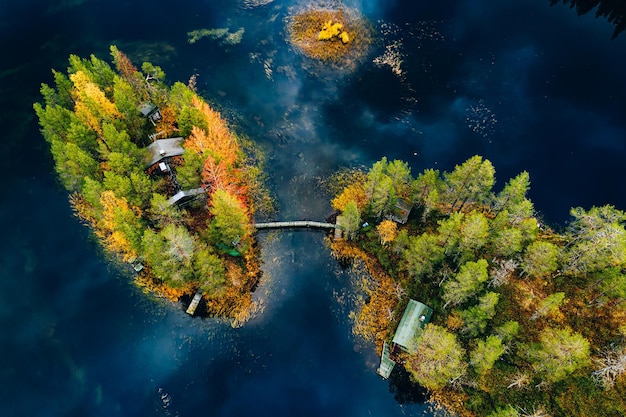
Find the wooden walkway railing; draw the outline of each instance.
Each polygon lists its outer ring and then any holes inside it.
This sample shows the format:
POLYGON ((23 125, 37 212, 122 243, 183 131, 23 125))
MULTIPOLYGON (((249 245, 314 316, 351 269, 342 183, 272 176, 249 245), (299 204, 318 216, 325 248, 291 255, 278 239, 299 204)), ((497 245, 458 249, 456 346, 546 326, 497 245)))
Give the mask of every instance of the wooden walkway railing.
MULTIPOLYGON (((262 229, 289 228, 312 228, 331 229, 335 229, 334 239, 340 239, 343 235, 343 227, 341 224, 341 215, 337 220, 337 224, 313 221, 292 221, 274 222, 256 223, 252 225, 257 230, 262 229)), ((202 298, 202 291, 198 290, 190 304, 186 312, 193 316, 202 298)))
POLYGON ((331 223, 320 222, 314 221, 285 221, 283 222, 276 222, 256 223, 252 226, 256 229, 286 228, 316 228, 331 229, 340 228, 341 226, 331 223))

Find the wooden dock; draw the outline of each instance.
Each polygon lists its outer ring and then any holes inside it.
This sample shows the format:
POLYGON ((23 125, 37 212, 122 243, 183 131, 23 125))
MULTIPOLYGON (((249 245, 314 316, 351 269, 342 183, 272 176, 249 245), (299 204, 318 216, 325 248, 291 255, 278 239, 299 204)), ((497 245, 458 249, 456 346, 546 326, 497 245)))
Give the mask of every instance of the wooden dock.
POLYGON ((286 221, 282 222, 276 222, 256 223, 252 226, 256 229, 263 229, 286 228, 311 228, 334 229, 340 227, 339 225, 331 223, 320 222, 314 221, 286 221))
POLYGON ((191 302, 186 311, 186 313, 193 316, 201 300, 202 296, 202 291, 198 290, 194 296, 191 302))
POLYGON ((381 357, 381 362, 379 367, 376 372, 384 379, 388 379, 396 363, 395 361, 391 359, 391 350, 386 342, 384 342, 381 357))
POLYGON ((340 215, 338 215, 336 221, 336 227, 334 233, 334 239, 339 239, 343 238, 343 230, 344 232, 343 221, 344 217, 340 215))

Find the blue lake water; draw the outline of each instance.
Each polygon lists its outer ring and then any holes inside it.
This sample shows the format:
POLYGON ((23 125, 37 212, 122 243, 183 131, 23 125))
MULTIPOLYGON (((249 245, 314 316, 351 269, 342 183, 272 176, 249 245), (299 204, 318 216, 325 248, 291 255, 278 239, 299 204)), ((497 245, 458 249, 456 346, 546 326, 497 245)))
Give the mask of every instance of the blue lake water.
POLYGON ((239 0, 163 2, 131 2, 91 0, 33 1, 4 0, 0 5, 0 117, 4 127, 0 160, 4 179, 0 208, 0 416, 343 416, 429 415, 418 396, 400 392, 375 375, 376 358, 373 346, 351 337, 348 315, 353 295, 349 276, 332 260, 319 232, 295 232, 261 236, 266 275, 255 296, 262 300, 265 311, 240 330, 215 320, 190 319, 178 306, 152 300, 133 287, 127 272, 109 264, 84 228, 72 216, 65 193, 56 183, 46 145, 40 136, 32 109, 41 82, 51 82, 50 68, 64 69, 69 54, 106 56, 112 42, 136 61, 150 60, 164 68, 171 82, 198 74, 198 89, 268 152, 271 185, 279 201, 281 219, 322 219, 330 213, 319 179, 340 167, 367 165, 383 156, 408 160, 416 173, 429 166, 447 170, 476 153, 494 161, 499 185, 522 170, 531 172, 531 197, 548 223, 563 226, 570 207, 612 204, 626 210, 622 181, 626 146, 626 35, 611 42, 612 26, 591 16, 579 17, 566 7, 549 7, 547 0, 417 2, 370 0, 344 2, 363 11, 375 25, 379 41, 368 58, 352 72, 312 70, 309 62, 294 52, 285 41, 284 18, 310 2, 284 1, 256 2, 239 0), (223 45, 209 38, 188 45, 187 31, 219 27, 246 29, 239 45, 223 45), (395 74, 390 66, 374 63, 387 50, 402 61, 395 74))

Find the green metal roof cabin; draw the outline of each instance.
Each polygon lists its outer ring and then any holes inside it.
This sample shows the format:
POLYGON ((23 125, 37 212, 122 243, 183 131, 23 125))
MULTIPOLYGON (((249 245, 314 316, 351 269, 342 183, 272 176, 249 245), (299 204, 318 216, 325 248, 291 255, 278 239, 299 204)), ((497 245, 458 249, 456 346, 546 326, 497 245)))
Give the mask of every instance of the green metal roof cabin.
POLYGON ((422 331, 424 327, 430 320, 433 310, 429 307, 420 302, 410 299, 393 338, 392 343, 398 345, 409 353, 413 353, 415 350, 415 339, 422 331))
POLYGON ((381 363, 376 372, 385 379, 388 379, 394 367, 396 362, 391 359, 393 348, 397 345, 409 353, 414 353, 416 348, 415 344, 415 340, 423 330, 425 326, 430 320, 433 310, 429 307, 420 302, 410 299, 395 333, 392 342, 393 346, 391 350, 385 341, 381 357, 381 363))

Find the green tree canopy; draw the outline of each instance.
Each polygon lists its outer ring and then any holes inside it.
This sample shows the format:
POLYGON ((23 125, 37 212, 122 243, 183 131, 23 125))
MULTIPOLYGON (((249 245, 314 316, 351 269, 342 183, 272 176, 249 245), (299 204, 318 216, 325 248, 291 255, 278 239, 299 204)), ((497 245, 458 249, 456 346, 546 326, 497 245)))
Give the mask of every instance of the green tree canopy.
POLYGON ((495 363, 505 351, 505 347, 500 338, 491 334, 484 340, 478 340, 476 347, 470 352, 470 364, 479 375, 483 375, 489 372, 495 363))
POLYGON ((488 277, 487 269, 488 265, 487 261, 482 258, 475 262, 467 262, 461 266, 459 271, 452 280, 448 281, 443 284, 443 298, 446 303, 445 306, 450 305, 456 305, 461 304, 480 291, 488 277))
POLYGON ((226 272, 222 262, 219 257, 212 253, 207 245, 202 245, 202 247, 196 251, 193 261, 193 266, 196 274, 196 278, 200 281, 200 287, 204 293, 210 296, 215 296, 220 295, 224 288, 226 272))
POLYGON ((251 233, 251 228, 249 216, 240 201, 226 190, 218 189, 212 194, 210 212, 213 217, 210 223, 210 231, 215 242, 231 246, 239 243, 251 233))
POLYGON ((573 242, 568 255, 569 264, 566 268, 573 273, 586 273, 614 266, 623 265, 626 260, 626 232, 624 225, 626 214, 610 205, 599 207, 592 207, 588 212, 579 207, 571 210, 571 214, 574 218, 569 224, 569 234, 573 242))
POLYGON ((352 200, 345 207, 342 213, 342 224, 345 228, 344 231, 348 239, 352 239, 355 233, 359 230, 360 226, 361 219, 359 210, 356 202, 352 200))
POLYGON ((145 230, 142 241, 143 247, 143 252, 147 262, 156 276, 168 284, 175 288, 180 287, 193 278, 193 272, 191 266, 195 254, 196 246, 192 237, 184 227, 170 224, 157 233, 150 229, 145 230))
POLYGON ((464 359, 465 352, 457 340, 456 336, 448 331, 444 328, 431 323, 425 326, 424 330, 417 339, 417 348, 415 353, 409 357, 406 363, 407 369, 415 381, 426 388, 433 389, 441 388, 453 380, 460 377, 465 374, 467 365, 464 359))
POLYGON ((460 233, 459 250, 463 253, 467 253, 474 254, 486 244, 489 233, 489 223, 486 217, 481 212, 473 211, 464 217, 460 226, 460 233))
POLYGON ((495 314, 495 308, 499 300, 499 294, 492 292, 488 292, 484 296, 480 297, 477 305, 472 306, 465 310, 461 311, 460 315, 464 322, 463 331, 474 337, 484 332, 489 320, 493 318, 495 314))
POLYGON ((438 170, 426 169, 423 173, 419 174, 417 178, 411 183, 412 193, 412 200, 414 204, 421 205, 424 209, 422 217, 424 221, 430 212, 438 208, 440 198, 439 195, 443 185, 443 181, 440 177, 438 170))
MULTIPOLYGON (((405 262, 405 266, 409 274, 417 279, 433 272, 437 264, 443 260, 444 254, 444 250, 440 245, 437 237, 427 233, 417 236, 412 236, 408 237, 408 245, 402 254, 405 262)), ((394 243, 398 244, 403 239, 401 232, 396 238, 394 243)))
POLYGON ((521 266, 524 273, 532 277, 545 277, 553 273, 558 269, 560 254, 560 250, 558 246, 546 241, 535 241, 528 246, 524 254, 521 266))
POLYGON ((559 310, 559 308, 565 299, 565 293, 561 292, 557 292, 548 296, 541 301, 536 308, 535 313, 531 316, 531 320, 550 315, 557 313, 559 310))
POLYGON ((99 176, 99 166, 96 160, 89 154, 73 143, 59 140, 54 140, 51 144, 51 151, 56 163, 56 169, 63 184, 68 190, 75 191, 81 191, 84 185, 85 178, 95 178, 99 176))
POLYGON ((530 187, 530 180, 528 172, 524 171, 515 177, 509 180, 501 192, 496 197, 494 200, 494 209, 498 212, 505 210, 515 209, 515 207, 526 200, 526 195, 530 187))
POLYGON ((472 157, 462 164, 456 166, 452 172, 448 173, 444 173, 445 186, 445 190, 442 196, 445 202, 449 204, 452 210, 461 210, 465 207, 467 203, 473 202, 479 204, 486 203, 495 182, 495 170, 491 162, 477 155, 472 157))
POLYGON ((488 415, 487 417, 519 417, 520 415, 518 411, 512 406, 511 405, 507 405, 507 406, 503 408, 499 408, 495 411, 488 415))
POLYGON ((525 353, 531 362, 534 369, 548 382, 557 382, 563 380, 576 371, 589 365, 590 363, 590 346, 588 340, 584 338, 581 334, 574 332, 569 328, 562 328, 560 329, 548 327, 541 332, 539 343, 528 346, 525 353))
POLYGON ((370 213, 375 217, 379 218, 390 210, 396 198, 393 181, 386 173, 387 164, 387 160, 384 156, 382 159, 374 164, 368 173, 365 188, 366 195, 368 199, 368 205, 370 213))

